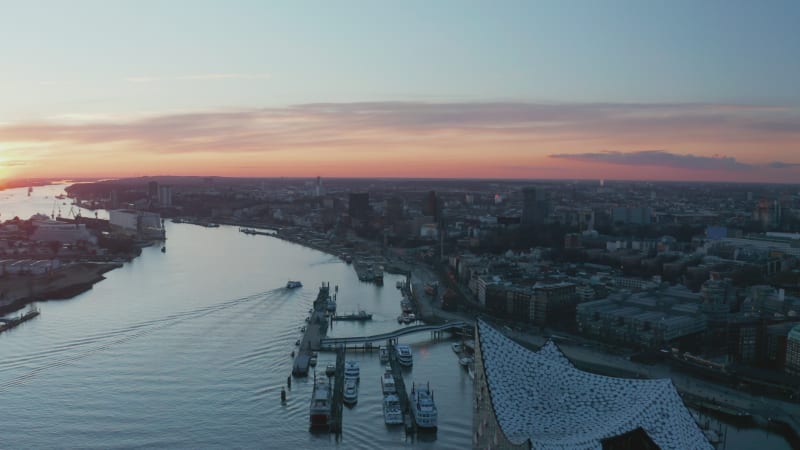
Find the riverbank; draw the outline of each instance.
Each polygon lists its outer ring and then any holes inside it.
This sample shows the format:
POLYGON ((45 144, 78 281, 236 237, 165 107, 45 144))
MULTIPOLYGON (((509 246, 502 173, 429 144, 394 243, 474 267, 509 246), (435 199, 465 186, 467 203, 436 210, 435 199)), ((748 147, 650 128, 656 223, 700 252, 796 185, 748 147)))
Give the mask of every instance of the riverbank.
POLYGON ((0 278, 0 314, 4 314, 18 310, 33 302, 50 300, 69 299, 92 288, 94 284, 105 279, 104 273, 123 266, 119 263, 87 263, 70 264, 43 275, 29 275, 25 276, 9 275, 0 278))

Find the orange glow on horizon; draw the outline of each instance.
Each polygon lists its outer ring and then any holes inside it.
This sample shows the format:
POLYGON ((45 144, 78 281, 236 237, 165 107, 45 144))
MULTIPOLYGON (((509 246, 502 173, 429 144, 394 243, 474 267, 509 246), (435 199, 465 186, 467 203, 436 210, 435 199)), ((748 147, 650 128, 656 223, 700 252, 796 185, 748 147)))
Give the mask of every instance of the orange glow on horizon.
MULTIPOLYGON (((764 111, 758 108, 748 117, 748 107, 721 108, 717 105, 687 105, 677 113, 672 105, 659 115, 652 112, 661 106, 610 105, 598 112, 595 105, 373 103, 313 105, 272 109, 168 115, 118 122, 0 124, 0 176, 48 178, 79 177, 131 177, 153 175, 205 175, 255 177, 474 178, 543 179, 619 179, 798 182, 800 167, 796 158, 796 143, 800 141, 800 128, 764 126, 764 111)), ((796 116, 779 116, 774 120, 780 125, 796 116)))

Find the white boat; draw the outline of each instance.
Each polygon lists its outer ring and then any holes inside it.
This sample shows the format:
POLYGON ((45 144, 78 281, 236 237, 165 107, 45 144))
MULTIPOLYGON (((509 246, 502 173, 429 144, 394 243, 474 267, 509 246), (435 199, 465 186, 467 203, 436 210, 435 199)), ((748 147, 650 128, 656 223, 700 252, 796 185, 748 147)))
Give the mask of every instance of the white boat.
POLYGON ((345 380, 352 379, 359 382, 360 376, 360 369, 358 361, 346 361, 344 372, 344 376, 345 380))
POLYGON ((401 345, 396 345, 397 358, 399 363, 404 366, 409 367, 413 365, 413 357, 411 349, 408 345, 401 345))
POLYGON ((336 369, 336 365, 333 363, 329 363, 326 367, 325 374, 326 372, 326 376, 331 377, 335 375, 336 369))
POLYGON ((385 346, 380 346, 379 351, 379 358, 381 363, 384 364, 388 362, 389 362, 389 355, 388 348, 385 346))
POLYGON ((309 425, 311 429, 326 429, 330 427, 331 411, 331 389, 325 378, 318 378, 314 380, 314 385, 310 404, 309 419, 309 425))
POLYGON ((451 346, 452 350, 457 354, 459 354, 461 353, 463 349, 460 343, 453 343, 451 346))
POLYGON ((354 405, 357 401, 358 397, 358 384, 356 379, 346 379, 343 395, 343 402, 350 405, 354 405))
POLYGON ((384 395, 394 394, 397 392, 396 387, 395 380, 392 374, 390 369, 387 369, 384 373, 381 378, 381 383, 382 391, 384 395))
POLYGON ((403 417, 398 395, 391 394, 384 397, 383 404, 383 408, 384 420, 387 425, 402 424, 403 422, 403 417))
POLYGON ((430 430, 436 430, 438 425, 438 411, 434 401, 432 393, 428 385, 418 387, 412 384, 412 390, 409 395, 409 399, 411 403, 412 414, 419 429, 430 430))
POLYGON ((468 357, 463 357, 459 359, 459 364, 462 365, 466 369, 469 365, 474 363, 474 358, 467 356, 468 357))
POLYGON ((302 283, 299 281, 293 281, 291 280, 287 282, 286 287, 288 289, 293 289, 302 287, 302 283))

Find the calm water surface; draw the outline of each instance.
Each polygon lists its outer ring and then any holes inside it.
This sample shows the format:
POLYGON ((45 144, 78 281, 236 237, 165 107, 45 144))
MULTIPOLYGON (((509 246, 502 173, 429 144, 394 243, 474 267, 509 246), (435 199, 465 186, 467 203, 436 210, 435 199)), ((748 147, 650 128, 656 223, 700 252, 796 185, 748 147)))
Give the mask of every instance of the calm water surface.
MULTIPOLYGON (((374 314, 373 322, 336 322, 329 334, 335 336, 370 334, 396 329, 401 297, 394 285, 401 278, 387 274, 384 288, 359 282, 352 268, 331 256, 271 237, 243 235, 234 226, 209 229, 193 225, 167 223, 167 253, 154 246, 145 249, 140 257, 107 274, 107 279, 73 300, 39 303, 43 315, 0 336, 0 397, 4 411, 1 448, 403 448, 469 448, 471 444, 471 403, 472 383, 450 348, 450 341, 430 342, 427 332, 401 340, 414 348, 414 367, 405 373, 405 382, 430 382, 439 410, 439 430, 435 437, 414 440, 398 428, 383 425, 379 377, 383 370, 376 353, 349 353, 347 358, 360 360, 362 379, 357 406, 344 409, 344 431, 339 442, 329 435, 310 434, 307 430, 311 381, 295 378, 286 405, 280 405, 280 391, 292 369, 291 351, 322 281, 339 286, 339 312, 345 313, 362 308, 374 314), (283 288, 288 279, 300 279, 305 287, 290 291, 283 288)), ((61 187, 35 188, 30 199, 23 189, 0 192, 0 217, 7 219, 16 215, 25 218, 38 211, 49 215, 61 187)), ((757 430, 728 429, 728 449, 745 449, 764 442, 774 449, 790 448, 780 437, 757 430)), ((320 353, 320 369, 334 359, 333 354, 320 353)))

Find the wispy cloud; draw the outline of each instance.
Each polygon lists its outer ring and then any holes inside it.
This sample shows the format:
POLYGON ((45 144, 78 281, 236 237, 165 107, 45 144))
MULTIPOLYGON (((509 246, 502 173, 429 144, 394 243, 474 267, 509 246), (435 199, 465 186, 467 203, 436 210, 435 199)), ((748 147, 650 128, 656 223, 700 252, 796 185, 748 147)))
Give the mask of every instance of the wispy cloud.
POLYGON ((128 77, 123 80, 130 83, 150 83, 155 82, 160 80, 162 79, 158 77, 146 76, 136 76, 132 77, 128 77))
MULTIPOLYGON (((319 103, 270 108, 197 112, 105 120, 61 120, 0 124, 0 141, 44 144, 76 153, 101 152, 127 152, 142 155, 201 156, 209 160, 220 155, 265 154, 278 151, 282 155, 328 155, 339 160, 345 152, 355 164, 401 157, 413 151, 418 158, 435 159, 445 166, 449 160, 472 164, 476 172, 491 166, 499 172, 513 165, 534 170, 542 164, 558 167, 557 161, 604 163, 622 168, 635 166, 683 170, 694 169, 752 176, 781 169, 787 179, 799 166, 791 162, 800 141, 800 110, 764 105, 675 104, 616 104, 612 103, 560 104, 512 102, 468 102, 452 103, 404 102, 366 102, 358 103, 319 103)), ((197 80, 227 79, 237 74, 209 74, 197 80)), ((560 165, 567 171, 590 167, 585 164, 560 165)), ((408 156, 404 164, 414 163, 408 156)))
POLYGON ((553 158, 587 162, 597 162, 633 166, 655 166, 685 169, 716 170, 748 170, 757 166, 737 161, 735 157, 725 156, 699 156, 691 154, 677 154, 662 150, 644 150, 629 152, 609 151, 593 153, 553 154, 548 156, 553 158))
POLYGON ((123 80, 130 83, 150 83, 162 81, 206 81, 229 80, 262 80, 270 78, 270 74, 266 73, 204 73, 202 74, 191 74, 169 77, 137 76, 127 77, 123 80))
POLYGON ((176 80, 220 80, 239 79, 243 80, 254 79, 269 79, 270 75, 266 73, 257 73, 253 74, 247 73, 210 73, 206 74, 186 75, 175 77, 176 80))
POLYGON ((800 167, 800 163, 788 163, 780 161, 773 161, 767 165, 768 167, 778 169, 800 167))

